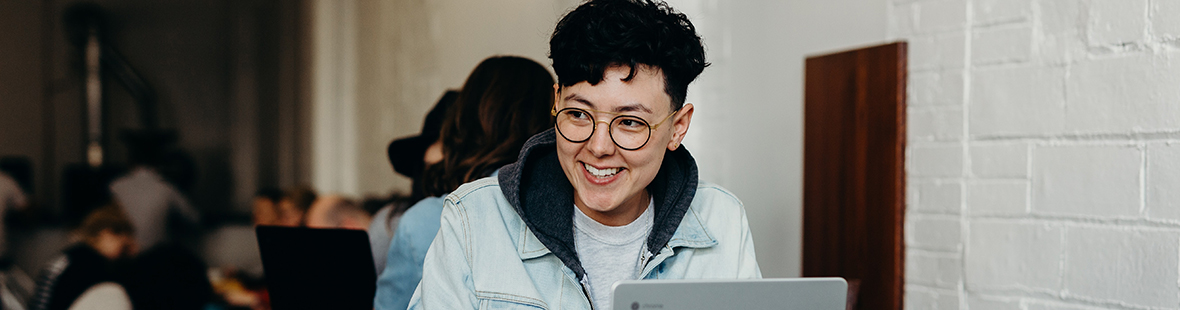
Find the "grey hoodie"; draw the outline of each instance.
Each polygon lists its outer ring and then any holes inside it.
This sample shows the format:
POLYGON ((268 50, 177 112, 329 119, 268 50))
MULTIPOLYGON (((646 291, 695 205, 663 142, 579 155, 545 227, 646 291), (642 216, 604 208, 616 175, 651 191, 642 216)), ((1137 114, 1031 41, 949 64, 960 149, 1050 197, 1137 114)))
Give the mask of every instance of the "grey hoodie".
MULTIPOLYGON (((530 138, 523 147, 517 161, 500 169, 498 179, 503 194, 537 238, 541 242, 581 279, 585 274, 574 245, 573 212, 573 188, 560 167, 556 150, 556 133, 552 128, 530 138)), ((676 150, 666 153, 658 173, 647 188, 653 199, 655 216, 653 229, 647 240, 647 251, 653 255, 666 245, 676 231, 691 203, 698 185, 698 171, 695 161, 686 149, 682 146, 676 150)))

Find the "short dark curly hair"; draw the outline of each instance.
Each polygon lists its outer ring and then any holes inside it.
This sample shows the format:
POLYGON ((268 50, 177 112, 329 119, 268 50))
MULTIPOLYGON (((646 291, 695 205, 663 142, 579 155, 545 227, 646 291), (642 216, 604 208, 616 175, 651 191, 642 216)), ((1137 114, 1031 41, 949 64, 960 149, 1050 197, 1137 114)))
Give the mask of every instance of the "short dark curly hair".
POLYGON ((684 104, 688 85, 710 64, 706 62, 704 46, 694 26, 684 14, 676 11, 662 1, 642 0, 592 0, 584 3, 566 15, 558 22, 551 38, 549 56, 553 62, 553 68, 562 87, 567 87, 585 81, 595 86, 603 79, 605 68, 621 65, 630 67, 630 73, 623 81, 628 81, 634 77, 637 65, 645 65, 660 69, 664 73, 665 91, 671 98, 673 109, 678 109, 684 104))

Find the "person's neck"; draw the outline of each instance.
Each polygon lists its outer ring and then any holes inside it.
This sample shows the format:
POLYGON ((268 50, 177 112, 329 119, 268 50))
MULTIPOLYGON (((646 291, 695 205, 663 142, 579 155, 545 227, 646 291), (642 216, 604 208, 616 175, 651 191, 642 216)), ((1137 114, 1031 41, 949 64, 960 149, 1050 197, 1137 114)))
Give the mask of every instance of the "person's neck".
POLYGON ((648 206, 651 198, 648 192, 645 190, 640 193, 626 200, 617 207, 608 212, 600 212, 592 209, 579 202, 575 198, 575 206, 590 218, 601 224, 614 227, 627 225, 631 223, 641 216, 648 206))

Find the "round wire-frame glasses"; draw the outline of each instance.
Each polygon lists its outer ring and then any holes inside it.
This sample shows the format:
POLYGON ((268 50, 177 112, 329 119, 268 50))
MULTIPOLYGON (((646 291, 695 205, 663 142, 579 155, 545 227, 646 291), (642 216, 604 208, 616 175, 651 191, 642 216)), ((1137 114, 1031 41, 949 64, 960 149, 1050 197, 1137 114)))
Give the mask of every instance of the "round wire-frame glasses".
POLYGON ((568 141, 575 143, 587 142, 597 130, 597 123, 607 123, 609 135, 616 146, 626 150, 637 150, 645 146, 650 138, 652 132, 677 113, 679 109, 673 111, 657 124, 651 125, 645 120, 637 116, 596 110, 570 107, 557 110, 555 106, 551 114, 556 117, 555 126, 559 134, 568 141), (617 115, 609 122, 596 120, 591 112, 617 115))

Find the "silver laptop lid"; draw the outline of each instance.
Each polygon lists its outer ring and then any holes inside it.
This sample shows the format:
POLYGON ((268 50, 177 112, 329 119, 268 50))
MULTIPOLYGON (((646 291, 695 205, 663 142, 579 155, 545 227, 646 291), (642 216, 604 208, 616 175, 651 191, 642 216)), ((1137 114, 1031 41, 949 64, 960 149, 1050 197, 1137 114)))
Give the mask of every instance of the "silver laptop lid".
POLYGON ((620 281, 613 286, 613 310, 643 310, 658 309, 662 310, 771 309, 842 310, 846 309, 847 282, 841 278, 788 278, 784 279, 710 280, 638 280, 620 281))

